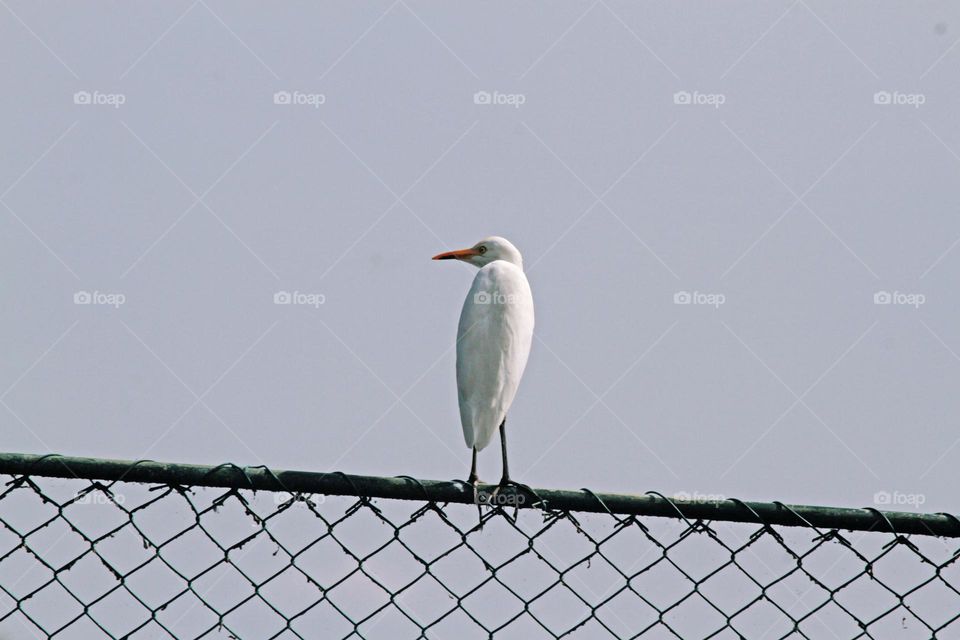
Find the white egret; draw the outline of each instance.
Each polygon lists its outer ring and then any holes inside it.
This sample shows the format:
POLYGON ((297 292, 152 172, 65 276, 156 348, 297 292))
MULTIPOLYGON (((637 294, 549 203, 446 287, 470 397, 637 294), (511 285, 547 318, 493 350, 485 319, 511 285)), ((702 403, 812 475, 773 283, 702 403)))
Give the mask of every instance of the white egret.
POLYGON ((534 326, 534 311, 531 291, 523 269, 521 253, 505 238, 493 236, 480 241, 471 248, 434 255, 433 260, 457 259, 480 268, 465 299, 458 326, 456 368, 460 414, 466 445, 472 449, 472 463, 468 483, 478 485, 477 453, 486 447, 499 427, 502 449, 502 487, 510 483, 505 430, 506 415, 513 401, 528 359, 534 326))

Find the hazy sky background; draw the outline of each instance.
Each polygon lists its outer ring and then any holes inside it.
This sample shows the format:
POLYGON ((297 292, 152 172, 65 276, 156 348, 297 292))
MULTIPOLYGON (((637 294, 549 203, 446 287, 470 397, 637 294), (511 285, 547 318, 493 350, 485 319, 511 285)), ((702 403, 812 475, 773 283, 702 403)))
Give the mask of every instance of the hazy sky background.
MULTIPOLYGON (((531 360, 508 421, 513 477, 532 486, 673 494, 957 513, 960 397, 960 221, 959 6, 945 2, 502 2, 251 3, 218 1, 59 3, 1 0, 0 237, 1 298, 0 421, 6 451, 273 467, 443 479, 464 478, 470 462, 459 424, 454 373, 456 321, 474 269, 428 259, 493 234, 506 236, 522 250, 536 305, 537 327, 531 360)), ((66 563, 88 547, 59 520, 27 541, 52 561, 66 563)), ((795 563, 765 536, 750 570, 771 580, 795 563)), ((24 592, 47 578, 22 549, 2 569, 24 592)), ((193 569, 223 557, 196 528, 181 540, 193 569)), ((192 512, 179 503, 143 514, 157 539, 192 512)), ((4 518, 28 520, 51 508, 22 492, 3 501, 4 518)), ((271 532, 314 539, 323 528, 293 509, 271 532)), ((88 555, 91 566, 64 574, 90 593, 116 580, 88 555)), ((920 615, 941 623, 956 603, 930 588, 917 599, 920 615)), ((345 539, 360 548, 384 532, 362 512, 346 524, 345 539)), ((150 552, 128 526, 111 551, 126 567, 150 552)), ((859 632, 836 608, 825 609, 810 637, 859 632)), ((101 605, 120 635, 145 614, 128 601, 101 605)), ((254 526, 233 502, 211 524, 227 538, 254 526)), ((509 549, 502 519, 474 538, 491 559, 509 549)), ((335 550, 302 562, 326 585, 343 566, 335 550)), ((273 582, 271 597, 289 607, 314 593, 301 582, 273 582)), ((771 630, 783 616, 756 606, 738 620, 738 629, 771 630)), ((411 558, 381 555, 370 569, 399 585, 411 558)), ((908 553, 876 576, 906 585, 921 565, 908 553)), ((676 575, 641 587, 665 603, 691 585, 676 575)), ((237 561, 261 570, 288 558, 252 544, 237 561)), ((713 545, 702 535, 678 559, 706 572, 713 545)), ((79 605, 38 597, 30 602, 52 625, 79 605)), ((144 570, 128 580, 142 594, 182 588, 144 570)), ((447 567, 449 585, 486 577, 475 559, 447 567)), ((254 638, 277 619, 250 608, 236 624, 254 638)), ((191 619, 171 605, 162 615, 198 632, 213 614, 197 607, 191 619)), ((73 515, 94 529, 119 514, 108 504, 73 515)), ((480 459, 481 477, 494 482, 501 474, 497 441, 480 459)), ((250 587, 224 566, 204 593, 250 587)), ((338 596, 359 607, 385 595, 368 584, 338 596)), ((750 588, 714 581, 713 600, 747 598, 750 588)), ((848 554, 846 566, 823 562, 834 583, 865 568, 848 554)), ((599 568, 578 578, 607 593, 618 577, 599 568)), ((422 594, 403 603, 426 616, 447 596, 422 594)), ((493 618, 517 606, 489 595, 474 605, 493 618)), ((576 531, 555 546, 570 562, 583 557, 576 531)), ((558 624, 581 609, 559 600, 543 605, 558 624)), ((689 608, 672 622, 714 628, 711 617, 689 608)), ((899 613, 870 628, 880 638, 902 632, 899 613)), ((851 606, 882 606, 868 579, 851 606)), ((411 537, 411 544, 442 544, 442 526, 411 537)), ((539 577, 517 563, 514 583, 530 590, 539 577)), ((783 585, 789 601, 805 598, 805 577, 783 585)), ((617 623, 629 629, 642 608, 626 602, 617 623)), ((864 552, 881 553, 886 535, 858 540, 864 552)), ((676 521, 657 520, 664 541, 684 530, 676 521)), ((130 484, 128 505, 158 495, 130 484)), ((944 561, 953 548, 929 538, 923 542, 944 561)), ((643 541, 625 546, 624 567, 639 556, 643 541)), ((809 531, 792 532, 793 549, 811 544, 809 531)), ((386 501, 385 512, 413 511, 419 505, 386 501)), ((469 523, 476 511, 457 506, 449 515, 469 523)), ((17 615, 0 632, 23 637, 17 615)), ((377 633, 396 638, 399 623, 384 622, 377 633)), ((84 618, 73 637, 98 635, 84 618)), ((610 528, 611 519, 587 517, 584 523, 610 528)), ((7 530, 0 550, 20 543, 7 530)), ((303 619, 307 630, 335 623, 303 619)), ((59 483, 68 500, 77 483, 59 483)), ((329 501, 330 513, 352 501, 329 501)))
MULTIPOLYGON (((922 511, 955 510, 960 408, 960 300, 955 287, 960 264, 958 84, 960 9, 950 3, 623 3, 297 3, 199 2, 59 4, 9 1, 0 10, 2 66, 0 185, 3 286, 3 450, 292 468, 446 479, 465 476, 469 463, 457 413, 453 347, 457 317, 474 271, 465 265, 430 262, 430 256, 498 233, 522 250, 537 306, 536 337, 527 372, 509 418, 512 472, 529 485, 630 492, 654 490, 850 506, 872 505, 876 491, 920 496, 922 511), (322 306, 273 304, 277 291, 323 295, 322 306), (122 306, 74 304, 79 291, 124 295, 122 306), (723 295, 720 307, 673 303, 680 291, 723 295), (873 303, 877 291, 923 296, 923 305, 873 303), (510 104, 475 104, 477 91, 496 92, 510 104), (284 91, 306 104, 275 104, 274 93, 284 91), (675 104, 683 90, 697 100, 715 104, 675 104), (108 104, 75 104, 76 91, 108 104), (875 93, 886 91, 894 104, 875 104, 875 93)), ((499 453, 495 445, 481 455, 481 477, 499 478, 499 453)))

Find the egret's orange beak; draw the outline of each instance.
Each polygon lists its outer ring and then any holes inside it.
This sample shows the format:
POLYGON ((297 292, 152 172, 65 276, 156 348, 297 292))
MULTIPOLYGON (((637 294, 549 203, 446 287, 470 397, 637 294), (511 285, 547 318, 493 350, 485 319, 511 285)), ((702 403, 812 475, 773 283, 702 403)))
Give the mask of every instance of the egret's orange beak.
POLYGON ((464 259, 466 259, 473 256, 480 255, 479 251, 473 248, 465 249, 446 252, 433 256, 433 260, 464 259))

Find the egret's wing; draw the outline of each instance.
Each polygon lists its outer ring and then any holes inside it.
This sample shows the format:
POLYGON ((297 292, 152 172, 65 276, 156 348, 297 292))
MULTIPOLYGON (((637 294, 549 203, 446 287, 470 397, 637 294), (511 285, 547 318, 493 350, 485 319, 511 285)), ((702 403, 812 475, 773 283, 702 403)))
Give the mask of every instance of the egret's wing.
POLYGON ((532 295, 526 278, 519 267, 503 261, 495 261, 482 268, 475 278, 463 306, 458 331, 456 367, 461 420, 467 446, 482 449, 488 444, 502 421, 514 398, 529 355, 534 322, 532 295))

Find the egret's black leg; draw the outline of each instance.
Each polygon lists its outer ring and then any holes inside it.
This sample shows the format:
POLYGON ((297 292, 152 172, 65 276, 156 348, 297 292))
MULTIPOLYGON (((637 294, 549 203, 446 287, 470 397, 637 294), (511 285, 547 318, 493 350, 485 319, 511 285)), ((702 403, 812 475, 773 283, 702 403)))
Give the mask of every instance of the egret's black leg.
POLYGON ((503 500, 497 500, 498 504, 504 503, 513 505, 515 509, 514 520, 516 518, 519 506, 526 499, 522 496, 516 495, 516 487, 527 487, 516 483, 511 480, 509 472, 507 448, 505 424, 506 424, 506 418, 505 416, 499 428, 500 432, 502 453, 502 477, 497 487, 492 494, 494 498, 503 490, 507 487, 514 485, 512 500, 509 496, 503 500))
POLYGON ((506 425, 506 418, 505 416, 499 428, 500 432, 502 452, 502 477, 498 485, 491 495, 491 502, 495 501, 499 504, 505 503, 513 505, 517 511, 519 506, 525 504, 527 500, 531 496, 536 499, 537 503, 543 503, 535 491, 525 484, 516 482, 511 479, 509 472, 507 448, 505 423, 506 425), (510 486, 514 487, 511 495, 512 499, 508 497, 501 500, 496 500, 498 494, 504 489, 510 486), (518 493, 521 488, 525 494, 518 493))
POLYGON ((467 482, 472 488, 473 490, 474 503, 478 505, 478 510, 480 504, 478 488, 479 480, 477 470, 477 451, 476 447, 472 447, 472 461, 471 468, 467 482))
POLYGON ((506 420, 505 416, 499 428, 501 441, 502 457, 502 477, 499 484, 492 494, 494 498, 499 494, 500 490, 509 485, 511 482, 509 475, 507 453, 507 449, 505 431, 505 424, 506 420))
POLYGON ((472 449, 472 463, 470 473, 467 482, 469 484, 476 486, 479 480, 477 470, 477 451, 474 446, 472 449))
POLYGON ((502 477, 500 483, 501 486, 505 486, 511 483, 509 474, 506 437, 505 432, 505 426, 506 418, 505 416, 499 428, 501 440, 502 452, 502 477))
POLYGON ((478 510, 478 516, 480 521, 479 525, 482 529, 482 505, 479 494, 479 479, 477 469, 477 451, 476 447, 472 447, 472 459, 471 468, 467 482, 473 489, 473 496, 474 502, 477 506, 478 510))
POLYGON ((496 496, 503 489, 512 485, 514 486, 514 492, 516 492, 516 487, 521 487, 530 490, 526 485, 517 483, 510 479, 510 466, 507 462, 507 419, 505 415, 500 425, 500 448, 503 455, 503 475, 500 479, 500 483, 494 491, 492 495, 496 496))

